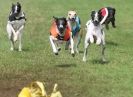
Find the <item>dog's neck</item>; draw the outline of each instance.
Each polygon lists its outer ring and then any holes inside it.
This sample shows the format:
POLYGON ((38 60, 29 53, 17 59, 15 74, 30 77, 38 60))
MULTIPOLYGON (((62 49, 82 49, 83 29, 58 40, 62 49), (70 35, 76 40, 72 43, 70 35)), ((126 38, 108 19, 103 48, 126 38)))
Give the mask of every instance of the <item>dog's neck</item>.
POLYGON ((9 16, 9 21, 12 21, 24 19, 26 20, 24 12, 21 11, 18 15, 13 15, 12 11, 9 16))
POLYGON ((23 12, 22 11, 16 16, 15 17, 16 19, 20 19, 18 18, 23 17, 23 12))

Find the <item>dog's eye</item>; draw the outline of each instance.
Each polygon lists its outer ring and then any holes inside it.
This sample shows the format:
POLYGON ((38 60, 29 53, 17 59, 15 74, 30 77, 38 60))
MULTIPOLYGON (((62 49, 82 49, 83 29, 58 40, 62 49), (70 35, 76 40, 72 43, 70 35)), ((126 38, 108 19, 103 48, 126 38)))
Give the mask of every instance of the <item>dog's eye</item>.
POLYGON ((69 16, 71 15, 70 13, 69 16))

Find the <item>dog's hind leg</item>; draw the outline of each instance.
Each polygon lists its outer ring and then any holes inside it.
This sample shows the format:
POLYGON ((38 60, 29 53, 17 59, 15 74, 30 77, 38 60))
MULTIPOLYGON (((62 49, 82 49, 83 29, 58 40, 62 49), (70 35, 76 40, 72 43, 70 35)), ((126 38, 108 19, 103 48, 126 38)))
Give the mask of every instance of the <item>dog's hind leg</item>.
POLYGON ((50 41, 53 51, 55 54, 56 55, 58 55, 58 51, 53 40, 52 36, 49 37, 50 41))
POLYGON ((65 49, 66 50, 68 50, 70 46, 70 40, 68 40, 67 42, 66 40, 65 49))
POLYGON ((109 30, 109 26, 107 22, 105 22, 105 26, 107 30, 109 30))
POLYGON ((78 36, 76 44, 76 52, 79 53, 79 52, 78 48, 81 41, 81 38, 82 37, 78 36))

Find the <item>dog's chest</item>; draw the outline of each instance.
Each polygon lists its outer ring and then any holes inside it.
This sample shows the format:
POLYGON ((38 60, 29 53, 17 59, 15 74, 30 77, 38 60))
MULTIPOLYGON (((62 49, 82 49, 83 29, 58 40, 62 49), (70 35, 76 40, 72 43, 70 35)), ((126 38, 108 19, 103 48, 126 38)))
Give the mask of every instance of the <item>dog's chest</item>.
POLYGON ((93 23, 89 23, 88 27, 87 25, 87 30, 88 36, 90 36, 101 37, 102 36, 102 32, 101 29, 102 31, 101 26, 94 26, 93 23))
POLYGON ((93 31, 93 35, 96 35, 101 33, 101 29, 98 27, 94 27, 92 33, 93 31))
POLYGON ((25 20, 23 19, 19 20, 17 20, 12 22, 12 27, 13 25, 14 30, 18 30, 21 26, 25 24, 25 20))

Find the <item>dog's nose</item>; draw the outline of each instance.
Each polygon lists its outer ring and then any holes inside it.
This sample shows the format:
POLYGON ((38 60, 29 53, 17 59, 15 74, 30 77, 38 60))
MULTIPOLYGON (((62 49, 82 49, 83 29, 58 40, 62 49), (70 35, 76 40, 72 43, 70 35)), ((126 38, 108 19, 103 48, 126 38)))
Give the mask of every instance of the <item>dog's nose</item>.
POLYGON ((75 19, 73 16, 72 20, 74 21, 75 19))
POLYGON ((59 25, 59 28, 63 28, 63 25, 59 25))
POLYGON ((97 26, 99 23, 99 21, 94 21, 94 25, 97 26))
POLYGON ((63 26, 60 26, 59 29, 61 32, 65 29, 64 28, 63 26))

